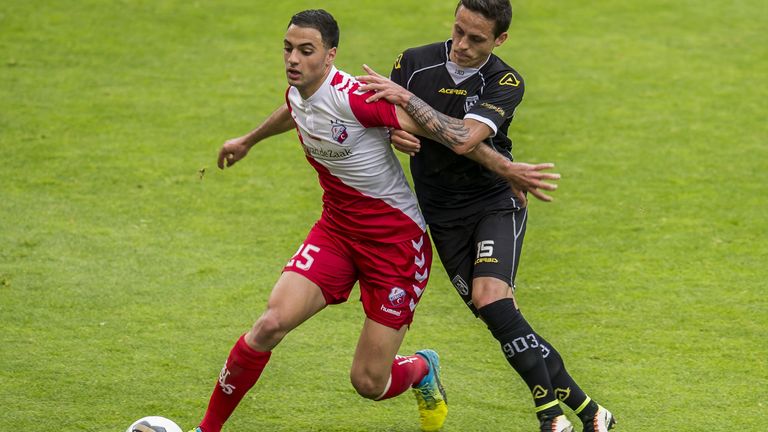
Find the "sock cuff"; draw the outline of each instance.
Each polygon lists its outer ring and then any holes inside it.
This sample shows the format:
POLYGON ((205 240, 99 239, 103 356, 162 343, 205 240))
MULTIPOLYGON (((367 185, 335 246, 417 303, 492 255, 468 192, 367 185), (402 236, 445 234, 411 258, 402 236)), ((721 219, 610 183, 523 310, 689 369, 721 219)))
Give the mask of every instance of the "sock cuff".
POLYGON ((558 400, 554 400, 549 402, 535 408, 535 412, 538 413, 540 412, 556 406, 560 404, 559 403, 558 400))
POLYGON ((506 311, 510 308, 516 311, 515 303, 512 298, 502 298, 486 305, 477 310, 482 314, 493 314, 500 311, 506 311))
POLYGON ((576 409, 574 410, 575 414, 579 415, 588 405, 591 401, 591 397, 587 396, 583 403, 576 409))
POLYGON ((509 298, 503 298, 478 309, 478 312, 483 319, 493 335, 498 339, 502 338, 511 332, 518 330, 522 327, 528 327, 527 323, 517 308, 513 299, 509 298))
POLYGON ((268 361, 271 355, 271 351, 264 352, 256 351, 247 344, 245 340, 245 333, 238 340, 230 353, 231 360, 239 366, 246 369, 258 369, 263 368, 268 361))
POLYGON ((379 401, 386 396, 389 391, 392 384, 392 375, 390 374, 389 378, 384 390, 378 397, 373 400, 378 401, 379 401))

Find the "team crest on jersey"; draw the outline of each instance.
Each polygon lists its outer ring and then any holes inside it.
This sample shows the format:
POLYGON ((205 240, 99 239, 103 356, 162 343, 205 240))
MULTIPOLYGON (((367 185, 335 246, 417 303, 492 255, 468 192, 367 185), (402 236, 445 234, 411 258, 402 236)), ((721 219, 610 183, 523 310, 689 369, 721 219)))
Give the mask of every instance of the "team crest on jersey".
POLYGON ((465 105, 464 103, 465 112, 469 112, 469 111, 479 100, 479 96, 477 95, 473 95, 475 96, 470 96, 465 99, 465 105))
POLYGON ((456 275, 452 280, 452 282, 457 291, 462 295, 465 296, 469 294, 469 288, 467 283, 458 275, 456 275))
POLYGON ((332 122, 331 130, 332 138, 339 143, 342 143, 348 138, 347 127, 337 120, 337 121, 332 122))
POLYGON ((402 289, 398 287, 393 287, 390 292, 388 297, 390 302, 392 306, 398 306, 403 304, 406 296, 406 292, 402 289))

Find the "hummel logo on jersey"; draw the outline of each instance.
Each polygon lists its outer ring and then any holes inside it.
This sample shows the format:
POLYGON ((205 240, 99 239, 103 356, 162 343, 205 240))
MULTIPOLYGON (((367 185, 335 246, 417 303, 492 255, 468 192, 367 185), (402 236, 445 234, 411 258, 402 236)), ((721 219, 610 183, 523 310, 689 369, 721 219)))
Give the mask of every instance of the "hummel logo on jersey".
POLYGON ((222 390, 225 394, 229 395, 233 394, 233 392, 237 388, 233 385, 225 383, 227 378, 230 374, 225 364, 220 373, 218 380, 218 382, 222 390))
POLYGON ((339 83, 334 85, 334 88, 340 92, 349 93, 350 89, 356 84, 356 81, 352 80, 349 76, 343 74, 342 79, 339 83))
POLYGON ((347 129, 345 125, 343 125, 340 121, 336 120, 330 123, 332 124, 331 128, 332 138, 340 144, 344 142, 348 137, 347 129))
POLYGON ((420 237, 418 242, 414 240, 412 240, 412 244, 415 250, 420 251, 422 247, 423 243, 423 237, 424 236, 420 237))
POLYGON ((425 270, 421 273, 420 274, 417 270, 415 274, 415 280, 416 278, 417 282, 423 282, 427 279, 429 271, 428 269, 423 269, 425 270))
POLYGON ((384 312, 385 312, 392 315, 399 316, 401 315, 401 311, 396 310, 388 308, 383 305, 381 305, 380 309, 384 312))

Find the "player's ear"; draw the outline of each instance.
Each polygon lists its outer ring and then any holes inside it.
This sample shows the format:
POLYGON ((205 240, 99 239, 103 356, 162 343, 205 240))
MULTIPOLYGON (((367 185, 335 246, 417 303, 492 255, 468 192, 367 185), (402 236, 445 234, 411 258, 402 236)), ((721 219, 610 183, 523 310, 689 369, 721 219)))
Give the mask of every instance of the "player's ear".
POLYGON ((333 63, 335 59, 337 49, 338 48, 334 47, 329 49, 326 55, 326 61, 327 65, 329 65, 333 63))
POLYGON ((506 41, 508 37, 508 33, 506 32, 504 32, 498 36, 495 41, 495 45, 496 47, 500 46, 506 41))

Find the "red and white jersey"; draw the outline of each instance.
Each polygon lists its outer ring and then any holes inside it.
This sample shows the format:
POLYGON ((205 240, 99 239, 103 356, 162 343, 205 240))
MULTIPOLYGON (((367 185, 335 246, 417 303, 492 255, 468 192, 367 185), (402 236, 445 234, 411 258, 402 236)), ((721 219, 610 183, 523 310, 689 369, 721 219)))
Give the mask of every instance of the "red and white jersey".
POLYGON ((402 168, 391 147, 386 127, 400 128, 394 106, 382 100, 372 103, 364 102, 372 93, 365 94, 358 92, 359 83, 354 77, 333 67, 320 89, 307 99, 303 99, 295 87, 288 87, 286 99, 308 161, 318 173, 323 192, 323 214, 321 220, 331 228, 353 237, 389 243, 405 241, 425 232, 426 227, 415 197, 408 184, 402 168))

